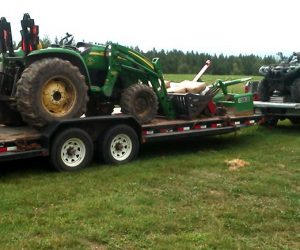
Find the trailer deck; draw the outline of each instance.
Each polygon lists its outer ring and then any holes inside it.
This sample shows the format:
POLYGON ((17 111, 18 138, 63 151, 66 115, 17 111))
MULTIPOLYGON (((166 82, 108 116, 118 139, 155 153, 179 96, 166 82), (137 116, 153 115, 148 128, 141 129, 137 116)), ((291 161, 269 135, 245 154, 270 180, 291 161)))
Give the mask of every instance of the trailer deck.
POLYGON ((255 114, 248 116, 228 116, 206 117, 189 120, 170 120, 160 117, 154 119, 151 123, 144 125, 140 125, 132 116, 124 115, 119 115, 96 117, 80 118, 61 121, 53 124, 43 131, 36 130, 27 126, 19 127, 7 127, 0 124, 0 161, 2 161, 25 158, 31 158, 39 156, 50 156, 51 161, 56 165, 58 170, 74 170, 78 166, 69 161, 78 161, 82 166, 80 158, 84 157, 80 151, 79 147, 84 147, 85 152, 93 151, 94 146, 97 146, 100 154, 104 154, 104 159, 107 153, 114 158, 107 158, 107 162, 119 164, 131 160, 131 156, 127 156, 127 152, 136 148, 136 155, 141 144, 151 142, 166 140, 172 140, 182 138, 189 138, 203 136, 210 136, 234 132, 243 127, 254 125, 263 117, 255 114), (55 159, 62 157, 63 165, 59 165, 55 159), (56 152, 59 147, 61 152, 56 152), (75 153, 77 146, 79 151, 75 153))

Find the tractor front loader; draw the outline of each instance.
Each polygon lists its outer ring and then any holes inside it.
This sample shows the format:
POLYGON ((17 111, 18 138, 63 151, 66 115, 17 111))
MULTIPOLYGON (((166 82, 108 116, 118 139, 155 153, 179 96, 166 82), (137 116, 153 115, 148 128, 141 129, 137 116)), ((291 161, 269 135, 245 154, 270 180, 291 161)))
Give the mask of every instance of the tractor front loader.
POLYGON ((0 31, 0 43, 1 47, 0 68, 1 73, 0 86, 0 116, 3 123, 16 125, 24 121, 35 128, 42 128, 52 121, 77 117, 83 115, 90 116, 111 114, 115 105, 120 105, 123 113, 133 115, 140 123, 146 123, 152 120, 160 108, 166 117, 175 118, 175 112, 167 94, 158 57, 151 61, 136 51, 120 45, 112 43, 105 45, 97 45, 80 42, 75 45, 69 33, 61 42, 45 49, 41 49, 38 34, 40 29, 26 13, 21 22, 22 28, 21 33, 22 37, 21 46, 18 50, 13 50, 10 24, 5 18, 1 18, 0 31))

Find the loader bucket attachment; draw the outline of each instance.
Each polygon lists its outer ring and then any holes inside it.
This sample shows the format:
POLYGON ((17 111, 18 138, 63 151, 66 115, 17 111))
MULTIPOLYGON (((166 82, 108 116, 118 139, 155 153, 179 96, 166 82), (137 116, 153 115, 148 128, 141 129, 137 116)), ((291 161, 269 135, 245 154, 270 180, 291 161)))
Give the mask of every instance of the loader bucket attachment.
POLYGON ((0 20, 0 47, 1 53, 8 53, 10 57, 11 56, 14 56, 14 50, 13 46, 11 30, 11 26, 9 22, 8 23, 5 17, 2 17, 0 20))
POLYGON ((31 19, 29 15, 30 14, 25 13, 23 17, 23 20, 21 20, 21 24, 22 28, 21 32, 22 40, 22 50, 27 54, 32 51, 37 49, 39 42, 39 35, 38 37, 39 31, 39 26, 34 24, 34 19, 31 19))

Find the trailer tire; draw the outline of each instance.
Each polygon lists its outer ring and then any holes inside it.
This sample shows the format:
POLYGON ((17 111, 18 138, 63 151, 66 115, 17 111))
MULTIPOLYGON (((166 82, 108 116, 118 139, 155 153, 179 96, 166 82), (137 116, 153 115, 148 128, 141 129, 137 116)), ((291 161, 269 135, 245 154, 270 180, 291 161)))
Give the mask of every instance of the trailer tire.
POLYGON ((75 171, 83 168, 89 165, 93 157, 93 152, 94 148, 93 143, 89 135, 83 130, 75 128, 68 128, 68 129, 58 134, 55 138, 51 147, 50 158, 52 164, 55 169, 59 171, 75 171))
POLYGON ((17 84, 17 90, 16 94, 17 100, 17 107, 22 116, 23 120, 31 126, 37 128, 41 128, 45 126, 50 122, 64 119, 80 117, 81 115, 85 113, 88 100, 88 88, 84 76, 80 73, 79 69, 68 61, 57 58, 46 58, 34 62, 25 69, 17 84))
POLYGON ((294 80, 291 87, 291 96, 292 102, 300 103, 300 78, 298 78, 294 80))
POLYGON ((260 101, 266 102, 270 100, 271 93, 269 85, 267 79, 264 78, 263 81, 262 79, 258 85, 258 93, 260 101))
POLYGON ((134 84, 127 88, 122 94, 120 104, 122 113, 132 115, 142 124, 150 123, 149 122, 154 119, 157 114, 158 108, 158 102, 157 97, 153 89, 146 85, 142 84, 134 84))
POLYGON ((139 150, 139 146, 140 146, 138 137, 136 133, 130 126, 126 125, 116 125, 108 130, 100 141, 99 149, 101 150, 100 155, 101 153, 103 159, 106 163, 113 164, 123 164, 128 162, 134 159, 138 154, 139 150))

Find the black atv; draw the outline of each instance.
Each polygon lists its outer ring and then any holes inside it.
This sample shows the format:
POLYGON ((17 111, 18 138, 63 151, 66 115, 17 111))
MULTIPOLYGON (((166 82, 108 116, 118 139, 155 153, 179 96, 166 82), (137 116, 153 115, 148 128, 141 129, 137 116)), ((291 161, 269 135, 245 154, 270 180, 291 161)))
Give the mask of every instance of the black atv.
POLYGON ((281 59, 278 65, 263 66, 259 69, 259 73, 264 76, 263 80, 259 83, 258 88, 258 92, 260 100, 266 102, 271 100, 273 96, 277 97, 277 100, 281 100, 281 102, 293 102, 300 103, 300 53, 294 53, 289 58, 283 57, 282 53, 278 53, 281 59))

